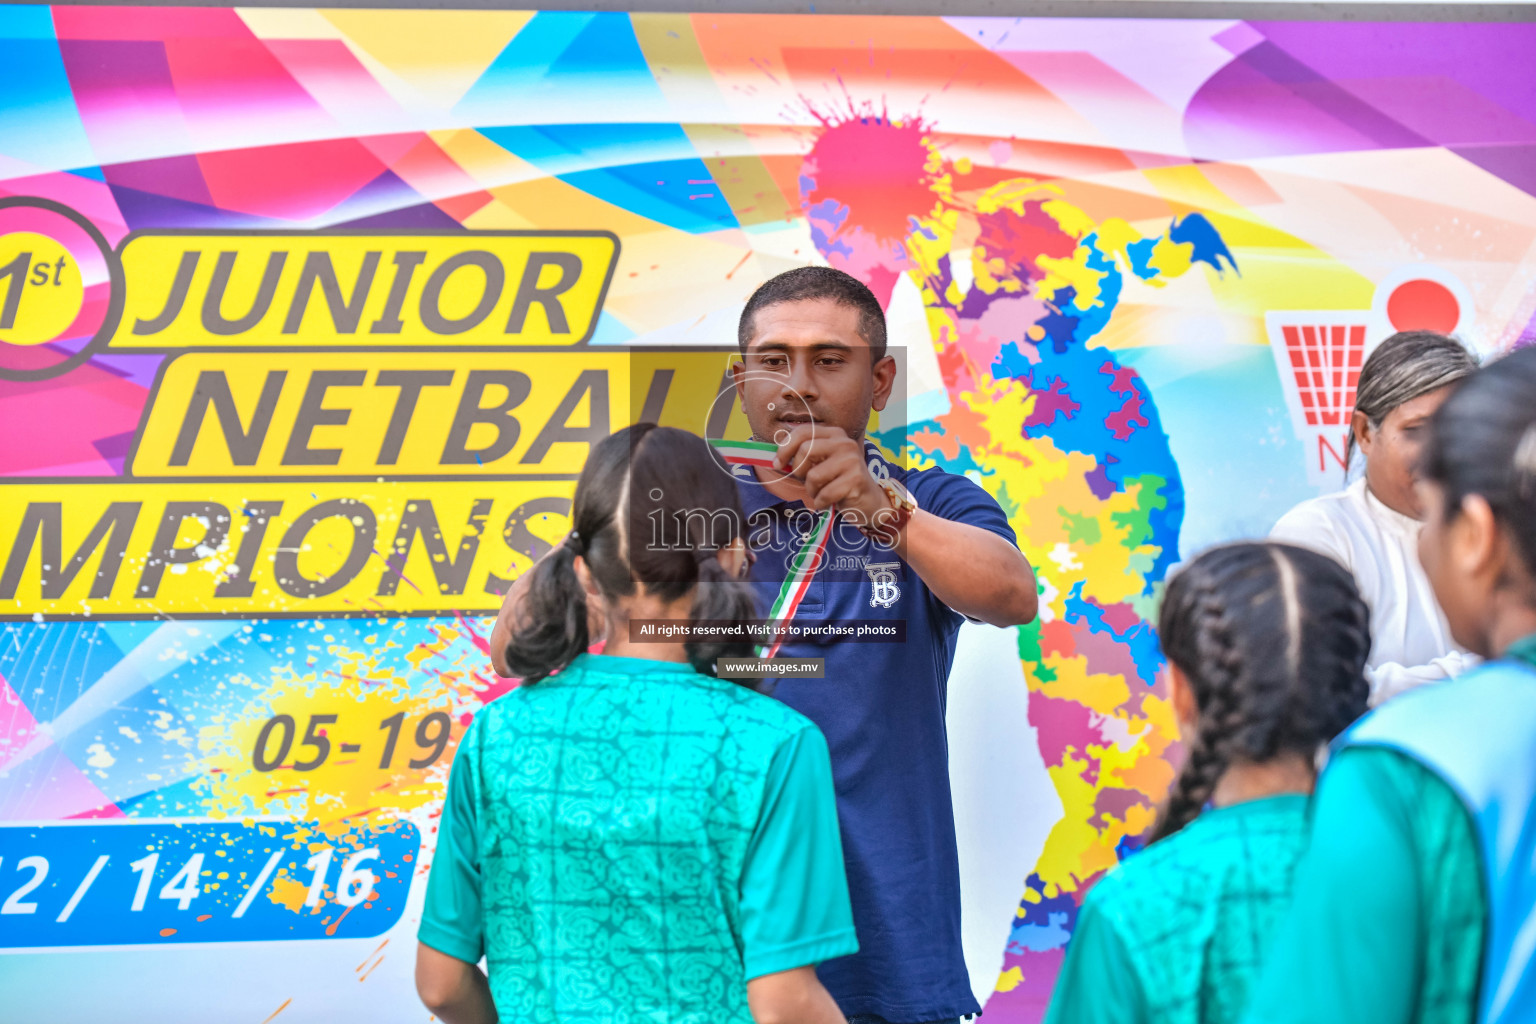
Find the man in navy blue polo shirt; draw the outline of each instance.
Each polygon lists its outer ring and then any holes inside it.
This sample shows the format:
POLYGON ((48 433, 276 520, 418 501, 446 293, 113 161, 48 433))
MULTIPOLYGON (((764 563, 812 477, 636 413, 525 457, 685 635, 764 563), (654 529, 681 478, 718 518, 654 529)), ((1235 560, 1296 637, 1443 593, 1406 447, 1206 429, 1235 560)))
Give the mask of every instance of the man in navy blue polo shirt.
POLYGON ((835 506, 838 515, 825 556, 792 621, 803 625, 826 619, 901 620, 905 642, 787 642, 778 656, 825 658, 824 679, 780 679, 772 693, 819 725, 830 747, 859 952, 821 965, 817 973, 844 1013, 860 1024, 924 1024, 978 1013, 961 950, 959 874, 948 770, 945 722, 946 685, 960 625, 965 618, 1006 626, 1030 622, 1037 610, 1034 576, 997 501, 971 480, 936 469, 910 473, 887 461, 863 437, 872 410, 884 409, 895 383, 896 363, 887 353, 884 311, 868 288, 850 275, 830 268, 807 266, 766 281, 749 300, 739 324, 742 358, 735 368, 737 392, 756 439, 779 444, 775 469, 737 467, 763 608, 773 603, 801 538, 821 510, 835 506))
MULTIPOLYGON (((945 730, 946 687, 960 625, 965 618, 1005 626, 1030 622, 1037 610, 1034 576, 999 505, 973 481, 935 469, 907 473, 863 440, 871 411, 885 408, 895 383, 896 363, 887 353, 884 311, 866 285, 840 270, 807 266, 766 281, 749 300, 739 324, 740 361, 735 368, 737 392, 756 439, 777 444, 777 469, 737 467, 762 610, 773 605, 802 538, 826 508, 838 511, 824 557, 794 615, 797 626, 835 619, 901 623, 905 640, 894 644, 847 638, 784 644, 779 656, 825 658, 824 679, 779 679, 772 694, 816 722, 829 743, 859 953, 820 964, 817 973, 844 1013, 856 1024, 930 1024, 978 1013, 961 948, 959 878, 945 730)), ((504 652, 521 586, 513 585, 489 644, 496 671, 507 674, 504 652)))

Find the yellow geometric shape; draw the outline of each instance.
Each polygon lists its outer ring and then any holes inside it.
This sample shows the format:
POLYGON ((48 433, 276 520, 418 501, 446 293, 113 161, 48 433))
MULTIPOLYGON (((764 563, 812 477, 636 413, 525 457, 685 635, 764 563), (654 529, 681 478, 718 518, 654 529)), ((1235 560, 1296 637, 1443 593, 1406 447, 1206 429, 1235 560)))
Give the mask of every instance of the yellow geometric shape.
POLYGON ((532 17, 534 12, 425 10, 326 10, 323 16, 341 30, 352 44, 412 88, 430 106, 446 111, 456 104, 532 17))

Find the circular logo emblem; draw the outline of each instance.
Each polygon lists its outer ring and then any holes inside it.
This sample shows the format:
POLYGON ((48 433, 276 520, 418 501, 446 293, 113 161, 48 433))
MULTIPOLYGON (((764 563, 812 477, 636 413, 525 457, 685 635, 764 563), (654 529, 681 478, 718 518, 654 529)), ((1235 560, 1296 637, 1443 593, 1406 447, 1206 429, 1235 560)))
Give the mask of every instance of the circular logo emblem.
POLYGON ((95 224, 67 206, 39 197, 0 198, 0 380, 33 381, 60 375, 85 362, 109 340, 117 324, 123 304, 123 275, 115 254, 95 224))

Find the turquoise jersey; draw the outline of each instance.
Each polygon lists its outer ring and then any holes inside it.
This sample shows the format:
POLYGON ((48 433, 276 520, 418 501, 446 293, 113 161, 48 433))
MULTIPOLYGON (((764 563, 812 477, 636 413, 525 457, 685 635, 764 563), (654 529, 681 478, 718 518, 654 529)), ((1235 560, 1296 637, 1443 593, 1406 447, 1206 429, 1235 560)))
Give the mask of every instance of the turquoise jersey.
POLYGON ((1338 741, 1338 751, 1319 784, 1314 840, 1301 869, 1286 938, 1269 964, 1246 1024, 1524 1024, 1536 1017, 1536 779, 1536 642, 1536 635, 1512 645, 1504 660, 1485 664, 1459 678, 1402 695, 1363 719, 1338 741))
POLYGON ((813 964, 857 950, 844 871, 827 746, 816 726, 781 703, 740 686, 696 673, 688 665, 584 654, 558 675, 511 692, 479 712, 456 753, 419 935, 423 944, 470 963, 486 959, 492 995, 503 1020, 750 1024, 745 982, 756 976, 813 964))
POLYGON ((1315 800, 1311 843, 1298 869, 1294 899, 1242 1024, 1474 1024, 1486 912, 1475 834, 1468 814, 1453 792, 1429 771, 1397 751, 1352 746, 1337 753, 1322 775, 1315 800))
POLYGON ((1233 1024, 1241 1014, 1263 958, 1275 940, 1290 897, 1295 869, 1306 845, 1308 796, 1288 793, 1206 811, 1182 829, 1124 861, 1096 884, 1084 899, 1045 1024, 1233 1024))

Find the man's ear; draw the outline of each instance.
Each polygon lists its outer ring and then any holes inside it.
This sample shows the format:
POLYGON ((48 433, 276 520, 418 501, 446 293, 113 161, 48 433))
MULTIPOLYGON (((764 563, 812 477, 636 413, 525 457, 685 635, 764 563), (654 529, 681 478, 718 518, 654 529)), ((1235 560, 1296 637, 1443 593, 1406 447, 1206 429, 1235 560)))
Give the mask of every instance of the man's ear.
POLYGON ((732 362, 730 366, 730 372, 742 413, 747 414, 743 385, 743 378, 746 371, 743 352, 742 357, 732 362))
POLYGON ((882 411, 886 406, 893 391, 897 371, 896 360, 887 353, 874 363, 872 369, 874 381, 872 400, 872 406, 875 411, 882 411))
POLYGON ((1352 414, 1351 427, 1357 446, 1363 455, 1369 457, 1371 447, 1375 439, 1376 431, 1372 426, 1367 415, 1356 409, 1352 414))

